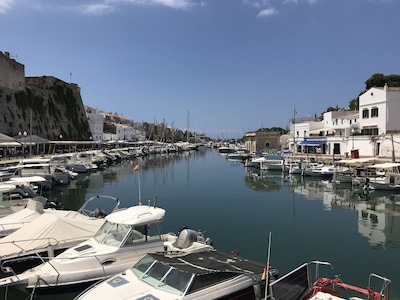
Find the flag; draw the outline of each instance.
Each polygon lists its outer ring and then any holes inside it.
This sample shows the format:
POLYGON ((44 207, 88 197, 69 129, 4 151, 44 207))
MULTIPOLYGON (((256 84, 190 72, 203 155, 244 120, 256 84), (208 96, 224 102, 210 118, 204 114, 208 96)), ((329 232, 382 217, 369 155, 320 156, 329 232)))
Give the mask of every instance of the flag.
POLYGON ((133 168, 133 172, 140 170, 139 169, 139 165, 138 164, 133 168))
POLYGON ((268 264, 266 264, 266 265, 263 272, 262 277, 261 279, 264 280, 266 280, 267 276, 268 268, 269 270, 268 264))

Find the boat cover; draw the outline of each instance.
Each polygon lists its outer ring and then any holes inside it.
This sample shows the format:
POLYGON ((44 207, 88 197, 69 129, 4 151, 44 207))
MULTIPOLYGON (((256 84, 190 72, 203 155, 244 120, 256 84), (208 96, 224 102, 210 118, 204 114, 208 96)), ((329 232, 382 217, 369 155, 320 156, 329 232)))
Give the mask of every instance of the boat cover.
POLYGON ((86 217, 86 219, 75 218, 64 218, 51 214, 43 214, 33 220, 30 224, 19 229, 0 240, 0 259, 2 260, 8 256, 33 250, 40 250, 45 248, 50 245, 54 246, 55 249, 69 247, 92 237, 105 221, 105 219, 99 219, 86 217))
POLYGON ((0 218, 0 236, 7 235, 7 232, 16 230, 22 227, 26 224, 32 222, 36 218, 45 213, 54 215, 61 218, 77 219, 86 220, 90 218, 76 211, 66 210, 59 210, 50 208, 46 209, 43 208, 43 204, 39 201, 32 199, 28 199, 27 204, 25 208, 19 211, 0 218))
POLYGON ((27 205, 24 209, 1 218, 0 221, 0 232, 3 232, 17 229, 21 227, 25 224, 30 222, 37 217, 43 213, 43 206, 41 202, 31 199, 27 200, 27 205))

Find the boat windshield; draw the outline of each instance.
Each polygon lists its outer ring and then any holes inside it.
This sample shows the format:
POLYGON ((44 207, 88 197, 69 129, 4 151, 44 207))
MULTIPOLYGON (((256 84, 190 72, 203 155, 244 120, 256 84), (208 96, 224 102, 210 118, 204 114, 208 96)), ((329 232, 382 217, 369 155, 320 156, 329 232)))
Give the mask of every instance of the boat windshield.
POLYGON ((192 279, 193 275, 190 273, 184 272, 154 259, 152 256, 146 255, 145 257, 132 267, 133 272, 142 280, 149 284, 153 286, 182 296, 187 289, 192 279))
POLYGON ((112 223, 107 220, 97 232, 94 237, 94 239, 103 244, 121 247, 128 247, 138 243, 154 241, 159 241, 161 240, 159 227, 155 226, 158 224, 149 224, 141 225, 133 227, 129 225, 125 224, 112 223))
POLYGON ((115 246, 119 246, 124 239, 124 238, 130 230, 131 226, 124 224, 113 223, 106 221, 95 234, 94 239, 103 244, 115 246))

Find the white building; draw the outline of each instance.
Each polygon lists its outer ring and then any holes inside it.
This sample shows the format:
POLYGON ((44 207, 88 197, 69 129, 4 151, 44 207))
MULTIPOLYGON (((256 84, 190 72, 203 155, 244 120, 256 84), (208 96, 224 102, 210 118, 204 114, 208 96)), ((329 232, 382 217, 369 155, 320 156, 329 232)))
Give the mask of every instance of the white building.
POLYGON ((335 111, 324 113, 323 120, 319 122, 299 119, 290 126, 290 149, 298 152, 315 153, 316 147, 320 147, 320 151, 324 154, 339 155, 345 157, 354 152, 361 156, 378 156, 391 157, 393 152, 400 152, 400 118, 397 117, 400 113, 400 88, 396 87, 388 87, 386 84, 385 87, 374 87, 359 96, 359 111, 335 111), (297 151, 293 145, 297 144, 297 151))
POLYGON ((104 139, 103 134, 105 114, 99 110, 85 106, 85 110, 89 125, 92 135, 92 139, 95 141, 103 141, 104 139))
POLYGON ((389 132, 400 131, 400 120, 399 116, 400 112, 400 87, 391 88, 386 85, 382 88, 373 87, 359 97, 359 104, 360 118, 362 125, 361 129, 363 134, 374 135, 379 135, 386 134, 389 132))

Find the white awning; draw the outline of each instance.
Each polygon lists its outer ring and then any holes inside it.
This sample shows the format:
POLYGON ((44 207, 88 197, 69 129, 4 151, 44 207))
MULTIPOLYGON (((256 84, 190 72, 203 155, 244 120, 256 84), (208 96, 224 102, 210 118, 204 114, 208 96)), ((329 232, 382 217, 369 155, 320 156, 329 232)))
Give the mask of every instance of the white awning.
POLYGON ((396 168, 400 167, 400 163, 383 163, 381 164, 376 164, 371 166, 372 168, 381 169, 389 169, 396 168))
POLYGON ((12 141, 8 142, 0 142, 0 147, 20 147, 21 145, 21 144, 17 142, 13 142, 12 141))

